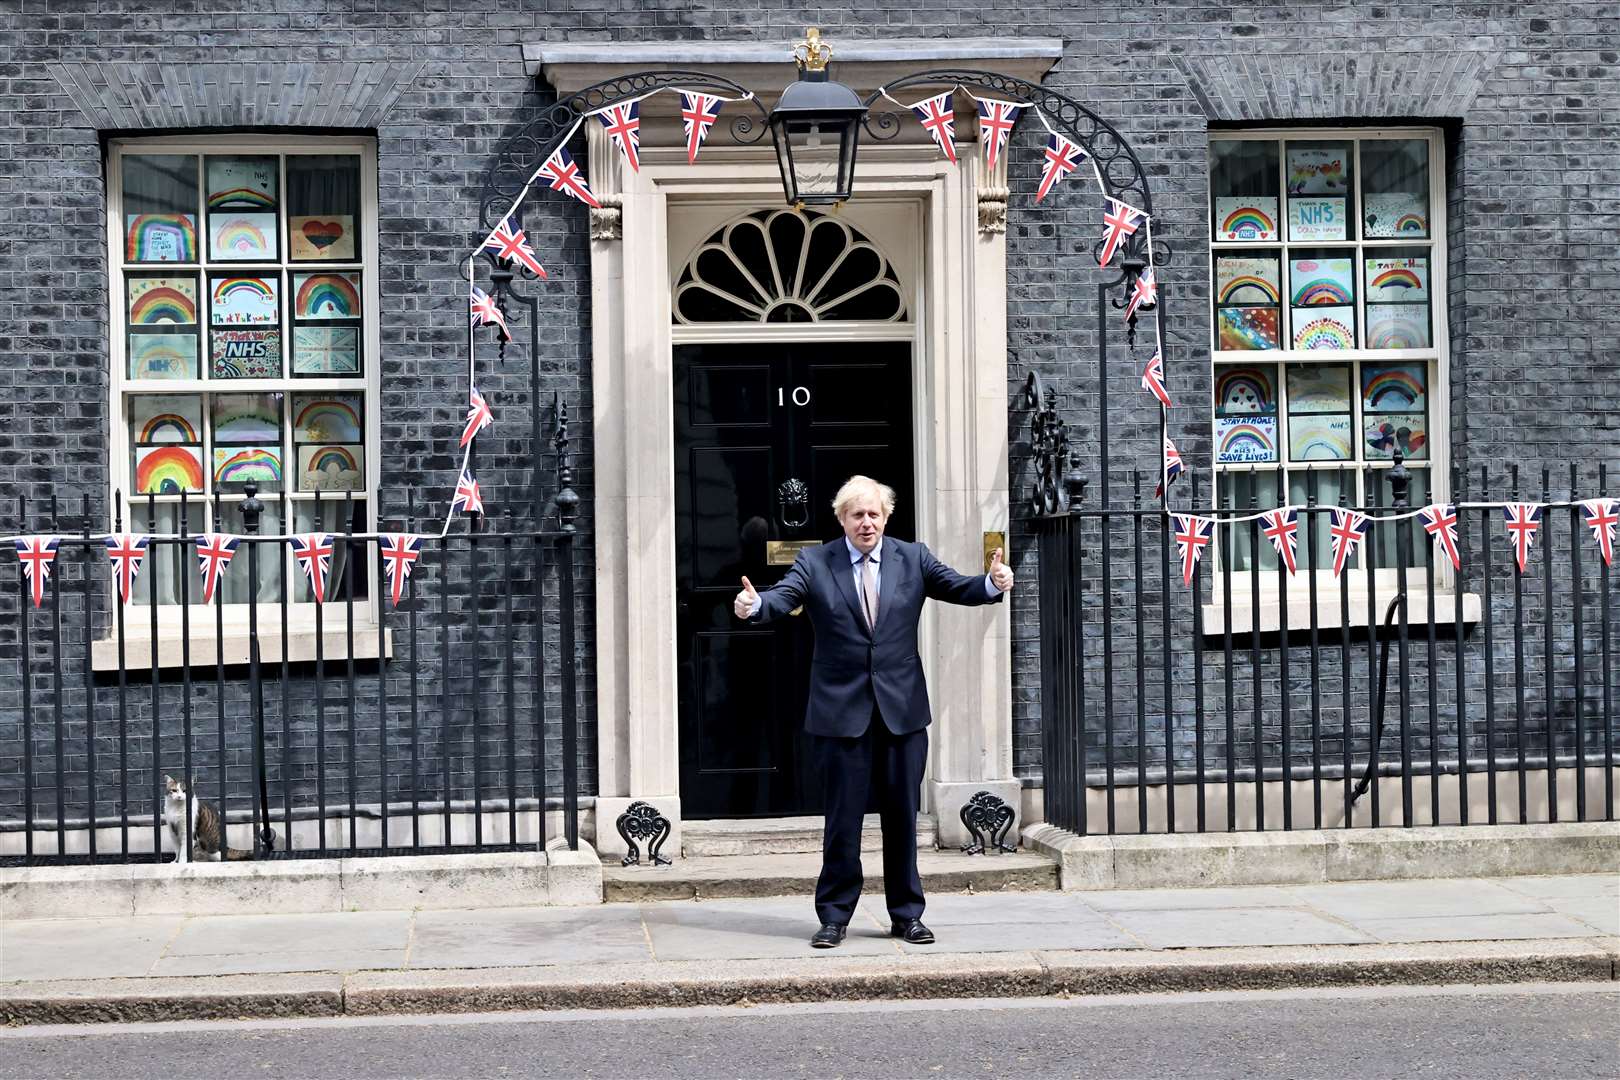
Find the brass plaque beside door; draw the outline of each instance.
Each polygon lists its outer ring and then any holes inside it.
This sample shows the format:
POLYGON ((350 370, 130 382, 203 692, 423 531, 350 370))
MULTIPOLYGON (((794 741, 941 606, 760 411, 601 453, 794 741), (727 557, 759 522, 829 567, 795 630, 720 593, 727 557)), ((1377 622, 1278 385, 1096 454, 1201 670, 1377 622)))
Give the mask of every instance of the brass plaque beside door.
POLYGON ((773 566, 792 565, 800 551, 819 546, 821 542, 812 540, 768 540, 766 544, 766 564, 773 566))

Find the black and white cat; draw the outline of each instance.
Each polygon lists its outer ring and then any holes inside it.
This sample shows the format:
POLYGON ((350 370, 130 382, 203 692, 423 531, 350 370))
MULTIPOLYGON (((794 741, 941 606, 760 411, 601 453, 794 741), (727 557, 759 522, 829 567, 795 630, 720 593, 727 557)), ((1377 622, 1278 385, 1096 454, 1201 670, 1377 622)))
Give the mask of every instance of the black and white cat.
POLYGON ((163 818, 177 865, 186 865, 194 855, 198 861, 217 862, 223 858, 232 861, 253 859, 252 851, 232 849, 226 845, 224 825, 218 812, 213 806, 198 799, 190 799, 186 783, 165 775, 166 793, 163 810, 163 818), (186 837, 186 821, 189 816, 191 833, 191 851, 188 857, 186 837))

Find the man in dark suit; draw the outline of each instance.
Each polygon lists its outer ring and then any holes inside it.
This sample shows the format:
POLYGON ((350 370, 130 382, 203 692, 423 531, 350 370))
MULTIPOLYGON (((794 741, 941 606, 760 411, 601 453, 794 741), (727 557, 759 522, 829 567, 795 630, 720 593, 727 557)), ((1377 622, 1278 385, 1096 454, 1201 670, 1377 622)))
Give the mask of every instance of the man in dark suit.
POLYGON ((813 623, 815 638, 806 726, 821 761, 825 798, 824 854, 815 900, 820 927, 811 940, 812 947, 831 948, 841 944, 861 891, 860 839, 869 794, 877 794, 883 838, 883 874, 892 935, 914 944, 932 944, 935 935, 920 921, 925 904, 917 863, 916 824, 931 716, 918 644, 918 623, 925 598, 970 606, 996 602, 1013 586, 1013 575, 996 550, 989 574, 965 576, 938 561, 924 545, 884 538, 884 529, 894 506, 894 490, 865 476, 854 476, 839 491, 832 506, 845 534, 842 540, 803 551, 779 584, 759 594, 745 576, 733 606, 736 617, 763 624, 803 606, 813 623))

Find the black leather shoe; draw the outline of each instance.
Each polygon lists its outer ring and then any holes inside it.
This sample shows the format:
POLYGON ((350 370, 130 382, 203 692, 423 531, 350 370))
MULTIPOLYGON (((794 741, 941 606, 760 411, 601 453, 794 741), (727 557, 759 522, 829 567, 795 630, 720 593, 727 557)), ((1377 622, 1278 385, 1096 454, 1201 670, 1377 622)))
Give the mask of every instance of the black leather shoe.
POLYGON ((895 920, 891 926, 891 936, 898 937, 908 943, 921 945, 935 943, 934 933, 922 923, 920 919, 895 920))
POLYGON ((810 943, 813 948, 826 949, 834 948, 841 944, 846 934, 846 927, 842 925, 830 924, 824 924, 811 938, 810 943))

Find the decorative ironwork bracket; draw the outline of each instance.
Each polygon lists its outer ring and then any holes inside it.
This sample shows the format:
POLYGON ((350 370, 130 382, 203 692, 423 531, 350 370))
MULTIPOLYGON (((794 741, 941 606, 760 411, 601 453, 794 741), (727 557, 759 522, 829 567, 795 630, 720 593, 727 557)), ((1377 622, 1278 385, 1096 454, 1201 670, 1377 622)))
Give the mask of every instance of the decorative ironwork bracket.
POLYGON ((973 795, 962 807, 959 813, 960 820, 973 838, 972 842, 961 847, 962 853, 970 855, 983 854, 987 851, 1013 853, 1016 847, 1006 845, 1005 840, 1015 818, 1015 810, 999 797, 987 791, 981 790, 973 795))
POLYGON ((660 854, 660 850, 672 832, 672 823, 648 802, 636 800, 616 819, 616 829, 627 845, 627 854, 621 861, 622 866, 641 865, 641 854, 638 841, 650 841, 647 853, 649 866, 672 865, 672 860, 660 854))
POLYGON ((1044 386, 1038 373, 1032 371, 1027 375, 1022 401, 1024 407, 1035 410, 1031 418, 1031 446, 1035 467, 1035 474, 1030 493, 1030 509, 1035 516, 1050 516, 1078 509, 1083 502, 1087 481, 1081 473, 1079 451, 1069 446, 1067 425, 1058 413, 1055 390, 1044 386))

